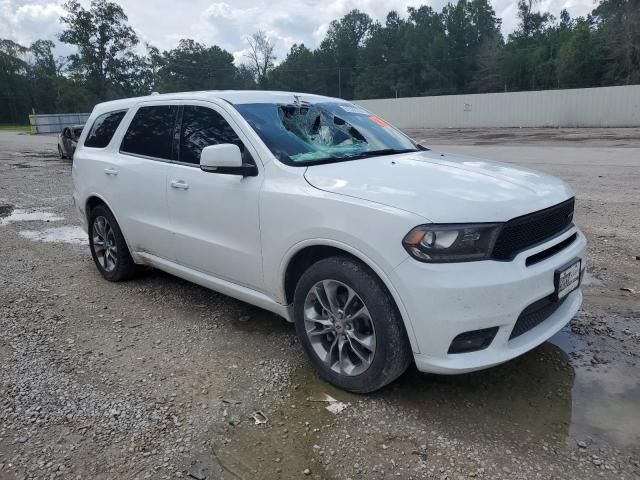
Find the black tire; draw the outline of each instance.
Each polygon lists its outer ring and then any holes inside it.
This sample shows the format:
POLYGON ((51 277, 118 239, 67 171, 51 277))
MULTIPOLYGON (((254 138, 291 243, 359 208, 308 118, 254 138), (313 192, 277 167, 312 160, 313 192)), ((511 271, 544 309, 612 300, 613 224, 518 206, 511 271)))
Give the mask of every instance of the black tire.
POLYGON ((110 210, 104 205, 98 205, 90 211, 88 226, 90 250, 96 267, 105 279, 114 282, 126 280, 134 276, 137 271, 137 267, 132 258, 120 228, 115 218, 110 210), (112 269, 106 269, 101 263, 96 252, 96 247, 94 244, 94 225, 99 218, 104 218, 108 223, 113 233, 114 244, 117 251, 117 259, 115 265, 112 269))
POLYGON ((66 158, 60 145, 58 145, 58 151, 59 157, 60 159, 64 159, 66 158))
POLYGON ((294 317, 297 335, 305 353, 320 376, 337 387, 355 393, 368 393, 379 389, 396 379, 404 372, 412 361, 412 353, 402 319, 393 299, 378 277, 367 266, 356 260, 345 256, 335 256, 318 261, 305 271, 298 282, 294 295, 294 317), (315 285, 324 280, 333 280, 342 283, 356 292, 368 309, 375 331, 376 344, 375 353, 368 368, 358 375, 349 376, 335 371, 322 361, 314 349, 306 332, 304 318, 305 300, 308 294, 315 285))

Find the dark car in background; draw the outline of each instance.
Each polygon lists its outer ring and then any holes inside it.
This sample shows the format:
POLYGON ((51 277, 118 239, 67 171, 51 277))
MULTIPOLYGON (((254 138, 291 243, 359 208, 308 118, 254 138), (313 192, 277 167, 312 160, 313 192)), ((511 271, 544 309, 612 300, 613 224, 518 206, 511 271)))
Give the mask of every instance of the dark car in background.
POLYGON ((64 158, 72 159, 77 145, 77 142, 82 132, 84 125, 72 125, 74 126, 65 127, 58 135, 58 154, 61 159, 66 159, 64 158))

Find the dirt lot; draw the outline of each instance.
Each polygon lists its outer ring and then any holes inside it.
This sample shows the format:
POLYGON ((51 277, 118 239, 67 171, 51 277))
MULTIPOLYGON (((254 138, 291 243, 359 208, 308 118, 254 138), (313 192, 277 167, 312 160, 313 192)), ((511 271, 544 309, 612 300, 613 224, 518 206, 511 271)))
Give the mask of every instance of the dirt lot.
POLYGON ((493 158, 536 168, 565 178, 577 191, 577 221, 589 238, 589 262, 583 309, 571 324, 549 342, 513 361, 487 371, 452 377, 422 375, 411 369, 395 383, 373 395, 357 396, 335 390, 314 376, 296 341, 293 327, 274 315, 151 269, 128 283, 112 284, 102 280, 94 266, 70 202, 70 163, 55 158, 55 138, 0 132, 0 479, 79 478, 161 479, 183 477, 232 480, 311 478, 319 479, 604 478, 640 478, 640 130, 535 130, 503 129, 488 131, 411 131, 411 135, 436 149, 493 158), (336 416, 310 398, 327 393, 349 406, 336 416), (250 416, 256 409, 264 412, 269 422, 258 426, 250 416))

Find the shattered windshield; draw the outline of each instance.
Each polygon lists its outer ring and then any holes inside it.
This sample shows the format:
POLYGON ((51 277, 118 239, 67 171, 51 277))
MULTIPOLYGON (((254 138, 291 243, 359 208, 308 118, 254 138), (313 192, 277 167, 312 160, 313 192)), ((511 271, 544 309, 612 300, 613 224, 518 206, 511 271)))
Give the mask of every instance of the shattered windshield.
POLYGON ((234 105, 257 133, 274 155, 285 164, 294 165, 304 165, 349 160, 419 150, 418 146, 398 130, 359 106, 345 102, 306 103, 297 100, 289 104, 262 103, 234 105))

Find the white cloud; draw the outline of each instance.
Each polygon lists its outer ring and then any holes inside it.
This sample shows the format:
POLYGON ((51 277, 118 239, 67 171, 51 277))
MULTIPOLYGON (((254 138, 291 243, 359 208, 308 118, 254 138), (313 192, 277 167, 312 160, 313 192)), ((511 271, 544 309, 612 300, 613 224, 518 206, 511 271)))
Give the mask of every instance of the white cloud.
POLYGON ((24 45, 28 45, 38 39, 56 40, 56 35, 61 31, 61 27, 59 23, 59 18, 64 12, 62 7, 58 2, 44 3, 30 3, 16 2, 9 0, 0 0, 0 38, 8 38, 24 45))
MULTIPOLYGON (((275 43, 277 58, 283 59, 293 43, 303 43, 311 48, 317 47, 324 36, 331 21, 340 17, 356 7, 382 22, 391 9, 405 15, 408 6, 416 6, 426 3, 438 11, 449 0, 384 0, 238 0, 219 1, 203 0, 178 1, 174 0, 117 0, 128 16, 130 23, 138 34, 142 42, 149 42, 164 50, 173 48, 181 38, 190 38, 209 45, 216 44, 230 51, 237 61, 241 61, 247 47, 246 39, 257 30, 264 30, 275 43)), ((63 0, 0 0, 0 38, 8 38, 26 45, 39 38, 54 40, 62 28, 58 20, 63 13, 63 0)), ((593 0, 542 0, 537 8, 550 11, 558 18, 561 8, 567 8, 572 16, 585 15, 594 8, 593 0)), ((507 34, 518 26, 516 0, 491 0, 497 15, 503 19, 502 33, 507 34)), ((60 46, 57 53, 67 53, 69 46, 60 46)), ((88 5, 89 0, 82 0, 83 4, 88 5)))

